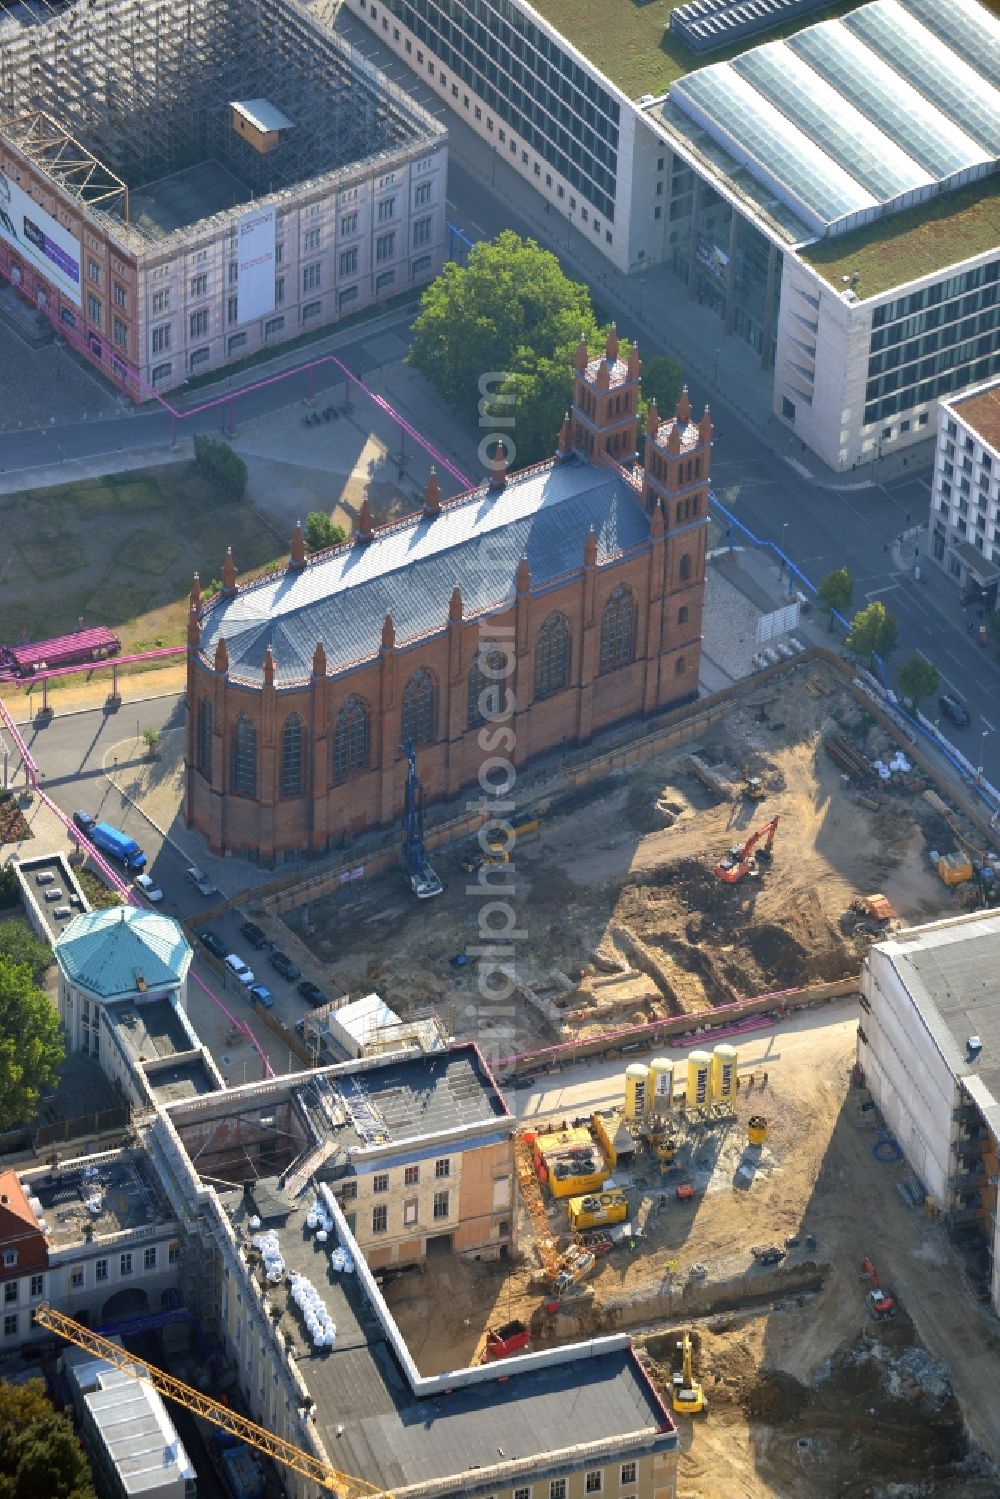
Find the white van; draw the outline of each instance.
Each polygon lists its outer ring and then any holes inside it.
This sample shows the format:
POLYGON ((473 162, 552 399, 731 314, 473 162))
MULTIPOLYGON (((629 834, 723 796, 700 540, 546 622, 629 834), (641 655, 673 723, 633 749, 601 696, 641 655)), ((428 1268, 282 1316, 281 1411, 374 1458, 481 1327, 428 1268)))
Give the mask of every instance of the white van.
POLYGON ((226 966, 244 987, 249 988, 255 981, 255 975, 237 954, 233 953, 226 956, 224 961, 226 966))

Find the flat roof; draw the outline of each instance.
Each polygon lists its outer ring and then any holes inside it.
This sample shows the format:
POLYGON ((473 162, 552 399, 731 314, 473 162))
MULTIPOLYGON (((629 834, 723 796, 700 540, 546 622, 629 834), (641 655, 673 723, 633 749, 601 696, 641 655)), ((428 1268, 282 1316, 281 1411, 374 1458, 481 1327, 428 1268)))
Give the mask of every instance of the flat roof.
POLYGON ((672 86, 670 97, 821 234, 840 233, 929 196, 938 190, 993 171, 1000 156, 1000 91, 977 66, 971 40, 977 40, 985 55, 1000 47, 1000 22, 986 11, 963 17, 970 41, 964 57, 938 37, 933 16, 924 14, 924 0, 874 0, 843 18, 815 23, 788 40, 771 41, 689 75, 672 86))
POLYGON ((219 1085, 211 1075, 202 1057, 198 1056, 179 1064, 153 1070, 146 1068, 146 1076, 153 1096, 160 1103, 201 1096, 219 1091, 219 1085))
MULTIPOLYGON (((476 1471, 504 1461, 531 1460, 557 1449, 661 1429, 666 1436, 665 1411, 629 1349, 589 1359, 561 1363, 424 1398, 416 1397, 355 1275, 332 1274, 327 1251, 305 1232, 306 1206, 301 1206, 276 1232, 287 1270, 304 1275, 314 1284, 337 1328, 333 1349, 314 1350, 285 1282, 268 1288, 269 1299, 282 1308, 281 1326, 294 1345, 297 1369, 316 1404, 313 1418, 322 1442, 341 1470, 361 1475, 380 1489, 399 1492, 412 1485, 463 1473, 470 1489, 476 1484, 476 1471)), ((239 1223, 243 1215, 238 1207, 232 1216, 239 1223)))
POLYGON ((173 1216, 157 1182, 142 1158, 125 1158, 118 1156, 97 1158, 89 1165, 79 1164, 21 1178, 25 1191, 39 1199, 43 1208, 47 1239, 52 1247, 61 1248, 84 1239, 84 1225, 91 1224, 96 1241, 105 1236, 170 1220, 173 1216), (96 1211, 89 1210, 88 1202, 94 1202, 96 1211))
POLYGON ((996 452, 1000 452, 1000 378, 986 387, 963 396, 949 400, 946 405, 974 431, 982 443, 996 452))
POLYGON ((192 1050, 192 1043, 169 999, 161 997, 148 1002, 125 1002, 108 1007, 107 1020, 118 1031, 125 1043, 137 1058, 141 1057, 148 1061, 171 1056, 192 1050))
POLYGON ((194 1478, 196 1473, 159 1394, 147 1381, 134 1379, 104 1360, 91 1358, 83 1350, 71 1349, 65 1357, 66 1368, 80 1389, 98 1435, 127 1496, 161 1493, 194 1478))
POLYGON ((165 177, 136 186, 129 194, 129 223, 155 240, 214 215, 250 202, 254 196, 253 189, 226 166, 213 159, 206 159, 165 177))
MULTIPOLYGON (((670 14, 688 0, 666 0, 665 4, 630 3, 614 6, 614 25, 608 25, 609 15, 606 0, 534 0, 533 9, 573 44, 601 72, 633 101, 645 94, 661 95, 678 79, 692 71, 737 54, 746 49, 746 38, 711 53, 696 53, 669 28, 670 14)), ((770 37, 791 35, 816 18, 814 11, 769 32, 770 37)), ((823 14, 841 15, 856 7, 860 0, 833 0, 823 14)))
POLYGON ((41 918, 53 947, 67 929, 74 917, 91 909, 89 904, 64 854, 59 852, 17 860, 16 869, 41 918), (61 899, 46 899, 46 895, 61 890, 61 899), (55 911, 68 909, 69 914, 57 918, 55 911))
POLYGON ((843 277, 859 271, 858 298, 865 300, 992 251, 1000 252, 1000 176, 994 175, 884 218, 846 234, 814 242, 799 251, 801 258, 838 291, 844 291, 843 277))
POLYGON ((899 932, 891 941, 880 945, 957 1079, 968 1081, 976 1077, 995 1102, 1000 1104, 1000 991, 995 980, 1000 961, 1000 915, 994 911, 899 932), (970 1060, 966 1041, 976 1035, 983 1043, 979 1057, 970 1060))

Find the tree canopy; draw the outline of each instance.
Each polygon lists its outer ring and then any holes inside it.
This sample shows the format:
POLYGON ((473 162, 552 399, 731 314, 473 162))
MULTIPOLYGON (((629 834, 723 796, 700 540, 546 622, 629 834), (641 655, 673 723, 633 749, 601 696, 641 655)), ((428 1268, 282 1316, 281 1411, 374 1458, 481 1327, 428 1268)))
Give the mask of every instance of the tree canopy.
POLYGON ((850 606, 853 596, 853 580, 850 573, 845 566, 830 571, 821 581, 817 589, 817 596, 821 606, 829 614, 829 626, 832 631, 834 611, 842 613, 850 606))
POLYGON ((97 1499, 88 1463, 67 1414, 57 1413, 47 1397, 42 1380, 31 1380, 22 1385, 0 1384, 0 1499, 97 1499))
POLYGON ((491 242, 480 242, 470 253, 465 268, 448 262, 441 276, 424 291, 407 361, 429 379, 449 403, 471 422, 481 422, 485 436, 504 434, 511 442, 510 465, 520 467, 553 454, 563 418, 572 398, 573 359, 581 334, 593 350, 602 341, 587 286, 565 276, 555 255, 508 229, 491 242))
POLYGON ((333 522, 329 515, 324 512, 308 512, 304 533, 306 546, 310 553, 343 543, 347 538, 347 534, 343 527, 333 522))
POLYGON ((54 1086, 65 1053, 56 1010, 45 993, 37 988, 29 965, 0 955, 0 1131, 35 1117, 40 1094, 54 1086))
POLYGON ((871 657, 876 654, 882 657, 889 655, 896 647, 898 636, 897 621, 880 600, 875 600, 854 615, 846 642, 847 648, 858 656, 871 657))
POLYGON ((674 410, 683 387, 683 371, 679 360, 670 355, 658 355, 642 361, 642 401, 640 405, 640 417, 643 421, 649 403, 654 397, 661 417, 669 417, 674 410))
POLYGON ((15 963, 26 965, 31 971, 34 981, 38 983, 53 961, 52 951, 48 944, 37 936, 27 921, 20 917, 0 922, 0 957, 6 958, 15 963))
POLYGON ((937 691, 940 680, 938 669, 921 652, 914 652, 912 656, 897 669, 897 682, 904 696, 912 700, 914 706, 937 691))

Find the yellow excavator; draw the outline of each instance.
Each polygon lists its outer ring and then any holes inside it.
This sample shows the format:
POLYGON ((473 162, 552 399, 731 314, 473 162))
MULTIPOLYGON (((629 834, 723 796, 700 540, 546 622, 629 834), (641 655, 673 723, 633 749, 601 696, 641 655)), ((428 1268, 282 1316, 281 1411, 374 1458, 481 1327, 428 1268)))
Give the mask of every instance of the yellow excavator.
POLYGON ((702 1385, 693 1377, 692 1360, 693 1349, 690 1335, 685 1331, 682 1341, 676 1345, 682 1356, 682 1371, 672 1373, 672 1404, 674 1412, 689 1415, 695 1415, 707 1412, 708 1404, 702 1385))

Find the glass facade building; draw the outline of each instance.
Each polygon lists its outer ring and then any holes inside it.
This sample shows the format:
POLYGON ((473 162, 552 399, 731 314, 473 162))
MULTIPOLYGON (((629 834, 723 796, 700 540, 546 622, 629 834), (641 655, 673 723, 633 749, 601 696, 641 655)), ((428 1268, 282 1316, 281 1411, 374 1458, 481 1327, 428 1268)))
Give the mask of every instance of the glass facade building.
POLYGON ((866 424, 880 421, 919 405, 987 380, 1000 371, 1000 257, 874 308, 868 364, 864 418, 866 424))
POLYGON ((506 124, 610 222, 614 221, 621 106, 600 84, 509 0, 388 0, 389 12, 506 124))

